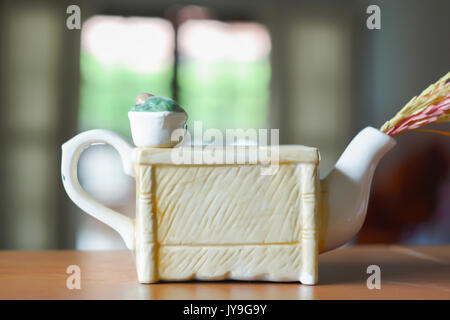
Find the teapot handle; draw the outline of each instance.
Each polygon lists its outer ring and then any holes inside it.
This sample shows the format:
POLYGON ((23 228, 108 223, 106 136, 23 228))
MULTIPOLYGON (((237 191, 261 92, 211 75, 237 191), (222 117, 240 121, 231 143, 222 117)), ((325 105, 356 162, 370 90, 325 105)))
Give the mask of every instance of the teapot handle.
POLYGON ((96 201, 94 198, 87 194, 85 190, 80 185, 77 174, 77 166, 80 156, 84 149, 93 144, 104 143, 108 144, 115 148, 120 154, 124 171, 128 175, 133 176, 132 165, 132 151, 134 147, 125 139, 116 133, 106 130, 97 129, 84 132, 77 135, 62 145, 62 156, 61 169, 63 184, 68 195, 74 203, 84 211, 94 217, 111 227, 119 233, 125 242, 128 249, 133 249, 134 245, 134 225, 132 219, 109 208, 96 201))

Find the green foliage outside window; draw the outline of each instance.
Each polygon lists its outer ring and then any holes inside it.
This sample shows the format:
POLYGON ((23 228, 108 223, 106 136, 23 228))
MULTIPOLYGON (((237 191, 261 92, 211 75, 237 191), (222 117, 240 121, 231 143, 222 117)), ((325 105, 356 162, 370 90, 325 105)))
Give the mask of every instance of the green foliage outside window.
POLYGON ((188 128, 192 128, 193 120, 203 120, 203 129, 214 128, 224 130, 228 128, 267 128, 268 112, 268 107, 270 96, 269 88, 271 71, 270 62, 266 60, 251 62, 238 62, 230 61, 214 62, 192 61, 181 61, 179 65, 178 81, 179 87, 179 102, 189 115, 188 128))
MULTIPOLYGON (((223 130, 230 128, 267 128, 268 108, 270 96, 269 87, 271 71, 269 59, 260 61, 248 62, 234 62, 230 61, 214 62, 192 61, 180 61, 178 73, 179 97, 179 103, 189 115, 188 128, 192 128, 193 120, 203 120, 203 130, 210 128, 217 128, 223 130)), ((120 66, 104 64, 85 52, 81 52, 81 84, 79 126, 80 131, 96 128, 109 129, 131 138, 127 113, 134 104, 134 99, 140 92, 149 92, 156 95, 172 97, 171 83, 173 76, 173 67, 169 66, 165 69, 153 74, 143 74, 132 71, 120 66)))
POLYGON ((128 116, 127 113, 134 104, 135 97, 141 92, 150 92, 157 95, 172 97, 171 83, 173 76, 173 70, 172 66, 168 66, 167 68, 156 73, 148 74, 144 74, 132 71, 120 66, 114 65, 109 66, 99 61, 85 52, 82 52, 80 60, 81 76, 81 85, 79 119, 79 127, 80 131, 96 128, 109 129, 131 138, 128 116))

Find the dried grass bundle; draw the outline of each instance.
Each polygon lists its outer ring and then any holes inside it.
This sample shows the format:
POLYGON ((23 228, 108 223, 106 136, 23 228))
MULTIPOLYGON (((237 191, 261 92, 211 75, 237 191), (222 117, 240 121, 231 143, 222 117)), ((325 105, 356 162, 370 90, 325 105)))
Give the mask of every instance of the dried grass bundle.
POLYGON ((429 130, 417 129, 431 123, 450 121, 450 83, 446 83, 450 80, 450 71, 446 75, 423 91, 420 95, 413 98, 390 120, 383 125, 380 130, 388 135, 393 136, 412 130, 430 132, 442 134, 450 136, 450 132, 444 132, 433 130, 429 130))

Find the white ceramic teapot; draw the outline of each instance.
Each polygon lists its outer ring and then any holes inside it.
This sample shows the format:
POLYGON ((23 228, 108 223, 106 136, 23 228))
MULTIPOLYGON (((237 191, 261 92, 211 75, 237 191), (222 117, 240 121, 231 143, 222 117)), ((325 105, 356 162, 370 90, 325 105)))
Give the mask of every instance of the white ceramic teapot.
MULTIPOLYGON (((279 169, 275 175, 261 176, 258 169, 262 162, 231 165, 225 162, 205 165, 199 165, 193 162, 175 164, 170 152, 186 152, 194 150, 188 147, 163 148, 135 147, 116 133, 104 130, 93 130, 81 133, 62 145, 62 180, 68 195, 82 210, 110 226, 121 235, 129 249, 134 250, 139 281, 147 284, 161 280, 212 279, 260 279, 274 281, 300 281, 306 284, 315 284, 318 280, 317 257, 319 253, 339 247, 349 241, 358 233, 365 219, 372 177, 379 160, 396 144, 394 139, 374 128, 366 127, 351 141, 331 172, 320 180, 318 170, 320 157, 317 149, 303 146, 279 146, 279 169), (96 143, 110 144, 119 152, 125 173, 136 178, 137 195, 136 218, 132 219, 108 208, 97 202, 82 189, 77 178, 77 162, 84 148, 96 143)), ((204 149, 195 149, 193 153, 202 154, 204 149)), ((235 149, 237 153, 243 150, 235 149)))

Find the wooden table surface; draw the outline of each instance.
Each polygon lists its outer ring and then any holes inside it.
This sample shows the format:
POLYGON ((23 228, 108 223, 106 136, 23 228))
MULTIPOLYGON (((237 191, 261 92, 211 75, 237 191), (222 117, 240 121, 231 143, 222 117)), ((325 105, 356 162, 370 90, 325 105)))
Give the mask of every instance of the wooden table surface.
POLYGON ((37 252, 15 251, 0 251, 0 299, 450 299, 450 246, 427 247, 377 246, 355 246, 339 249, 319 256, 319 284, 315 286, 308 286, 297 283, 246 282, 230 281, 204 282, 197 281, 164 283, 145 285, 137 283, 133 254, 127 251, 99 251, 95 252, 71 251, 43 251, 37 252), (66 270, 69 265, 78 265, 81 270, 81 290, 69 290, 66 286, 67 275, 66 270), (367 267, 373 264, 381 267, 381 290, 368 290, 367 285, 367 267))

